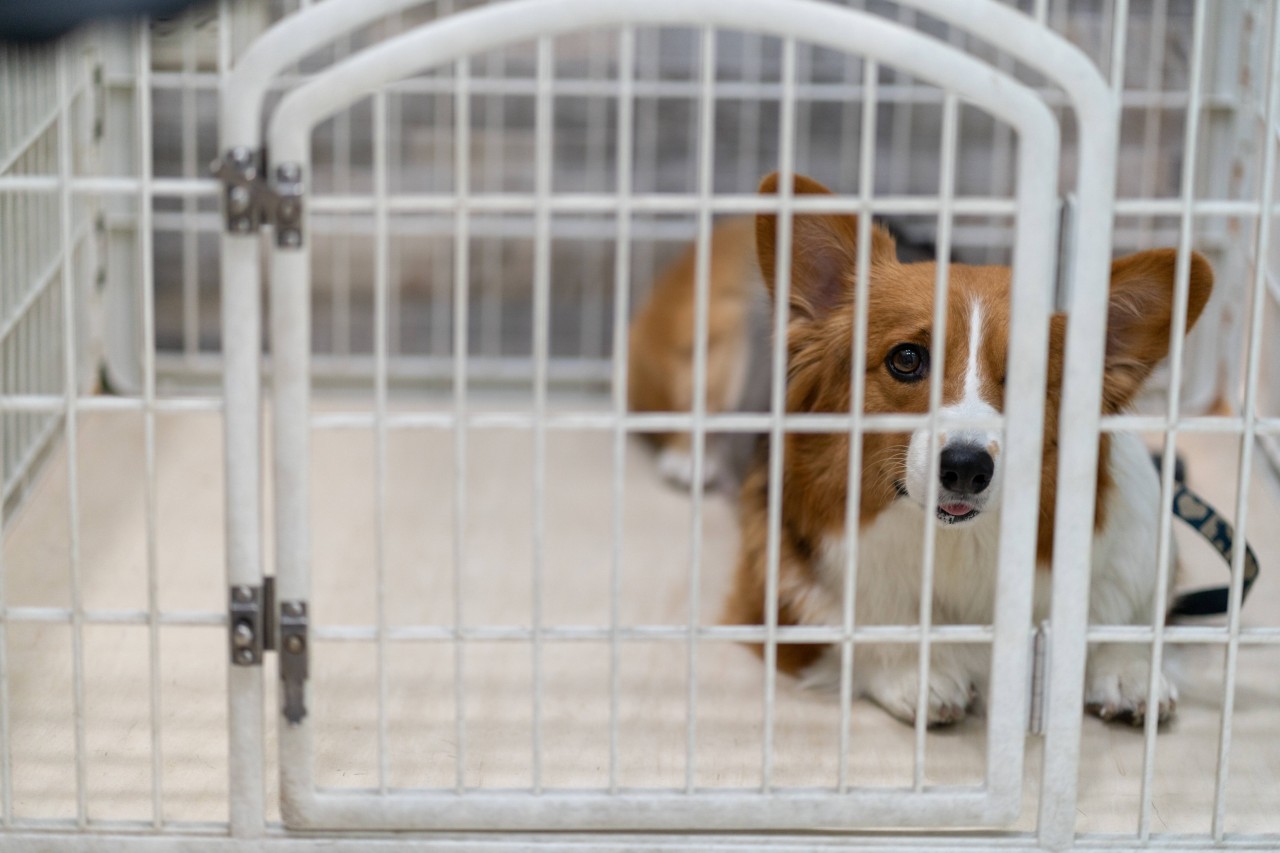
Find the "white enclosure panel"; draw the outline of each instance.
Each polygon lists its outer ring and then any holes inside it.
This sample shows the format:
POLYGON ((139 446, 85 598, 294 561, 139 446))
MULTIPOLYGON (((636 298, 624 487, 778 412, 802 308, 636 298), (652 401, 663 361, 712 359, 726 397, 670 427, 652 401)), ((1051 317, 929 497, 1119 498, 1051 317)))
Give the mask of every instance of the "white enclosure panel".
MULTIPOLYGON (((731 13, 718 3, 552 3, 530 0, 457 15, 391 40, 334 67, 284 100, 273 118, 268 143, 278 175, 289 169, 310 176, 309 132, 316 122, 366 93, 408 74, 510 42, 539 38, 539 111, 550 101, 551 35, 592 27, 674 24, 755 29, 895 63, 913 55, 912 72, 983 106, 1018 128, 1019 136, 1012 348, 1023 356, 1010 365, 1011 398, 1028 404, 1011 406, 1006 430, 1008 458, 1018 470, 1037 471, 1043 410, 1044 346, 1054 245, 1054 190, 1058 131, 1046 108, 1031 92, 959 52, 877 18, 821 4, 793 3, 784 6, 767 0, 736 4, 731 13)), ((1027 476, 1011 483, 1002 540, 993 652, 985 790, 923 790, 918 772, 915 793, 853 789, 842 795, 778 790, 773 795, 687 792, 679 795, 612 793, 562 794, 537 788, 539 622, 534 620, 534 790, 524 794, 380 792, 377 796, 315 792, 310 717, 281 730, 282 806, 289 825, 316 828, 554 828, 558 827, 773 828, 825 825, 957 825, 1008 821, 1018 812, 1026 708, 1027 640, 1036 507, 1037 479, 1027 476)), ((310 600, 307 466, 309 459, 309 253, 287 246, 274 248, 271 280, 278 596, 285 602, 310 600)), ((535 442, 546 414, 545 276, 535 287, 535 442)), ((550 187, 549 136, 542 137, 536 150, 540 172, 533 200, 536 218, 545 223, 550 187)), ((379 330, 378 394, 385 394, 385 340, 379 330)), ((385 398, 379 395, 374 427, 385 431, 385 398)), ((385 312, 385 279, 379 265, 379 312, 385 312)), ((781 209, 808 209, 784 194, 781 209)), ((938 213, 949 228, 948 195, 938 213)), ((535 245, 544 253, 549 234, 543 229, 535 245)), ((775 401, 773 429, 781 430, 781 411, 775 401)), ((549 115, 540 111, 539 126, 549 132, 549 115)), ((375 100, 375 138, 383 120, 375 100)), ((783 140, 790 138, 787 114, 784 110, 783 140)))
MULTIPOLYGON (((910 429, 923 421, 627 414, 623 331, 634 299, 682 244, 706 246, 711 218, 758 209, 754 182, 781 161, 846 193, 828 205, 901 218, 908 238, 970 261, 1008 263, 1022 207, 1012 193, 1016 130, 921 79, 802 42, 691 27, 633 28, 626 88, 617 74, 621 32, 557 36, 542 74, 536 45, 496 49, 377 85, 378 95, 308 130, 312 261, 308 302, 312 447, 333 455, 313 467, 325 571, 312 592, 362 615, 316 624, 317 654, 343 701, 314 709, 311 776, 287 767, 287 822, 335 832, 296 832, 281 823, 276 762, 275 668, 226 667, 227 582, 257 585, 274 562, 270 491, 262 492, 262 337, 258 237, 225 239, 231 262, 219 257, 221 188, 205 167, 235 137, 251 147, 281 99, 345 59, 414 29, 488 4, 459 0, 388 3, 220 0, 177 19, 112 25, 45 48, 0 47, 0 541, 0 847, 19 849, 688 849, 1276 849, 1274 671, 1280 634, 1268 570, 1277 552, 1267 471, 1280 470, 1280 246, 1276 162, 1280 25, 1273 0, 852 1, 849 5, 942 42, 1024 85, 1061 123, 1058 193, 1073 200, 1086 245, 1065 237, 1058 300, 1080 318, 1099 317, 1107 255, 1169 245, 1206 254, 1216 273, 1215 299, 1181 348, 1181 372, 1162 370, 1137 415, 1073 419, 1068 488, 1090 501, 1095 430, 1141 432, 1165 453, 1159 469, 1167 495, 1179 452, 1194 484, 1259 550, 1265 576, 1242 608, 1240 555, 1230 569, 1166 512, 1157 559, 1168 559, 1173 536, 1191 587, 1233 581, 1233 612, 1218 624, 1085 627, 1082 547, 1059 552, 1046 738, 1026 741, 1027 761, 996 786, 937 781, 938 763, 979 768, 997 749, 972 719, 963 730, 928 735, 928 761, 906 767, 903 787, 848 756, 845 745, 910 755, 916 736, 865 703, 829 702, 847 744, 818 710, 774 734, 774 760, 757 789, 742 763, 760 763, 758 744, 707 747, 698 739, 748 731, 725 695, 689 707, 711 716, 638 714, 647 724, 674 726, 702 763, 637 784, 613 771, 635 748, 586 737, 566 775, 555 660, 582 649, 596 657, 573 684, 609 688, 608 654, 638 641, 715 687, 745 640, 884 641, 864 628, 731 630, 695 612, 617 626, 568 621, 549 573, 540 624, 405 624, 393 582, 416 570, 393 537, 437 523, 414 512, 472 503, 487 489, 480 472, 514 468, 500 436, 539 436, 543 487, 555 493, 557 452, 599 477, 598 502, 634 500, 633 485, 653 473, 633 436, 662 426, 696 432, 910 429), (445 737, 404 762, 393 750, 365 769, 360 745, 334 748, 334 737, 401 746, 406 700, 383 685, 414 653, 431 662, 432 710, 535 704, 523 683, 535 644, 544 658, 542 794, 500 763, 504 749, 529 759, 529 738, 457 738, 457 777, 445 737), (1178 672, 1182 694, 1175 724, 1126 732, 1079 713, 1085 641, 1138 643, 1178 672), (690 825, 882 824, 893 809, 922 809, 954 831, 937 833, 680 835, 690 825), (565 836, 494 832, 486 811, 511 807, 515 826, 550 826, 527 809, 566 804, 564 827, 675 827, 667 833, 576 832, 565 836), (472 684, 511 678, 508 690, 448 695, 452 640, 472 684), (255 93, 230 137, 216 101, 222 87, 255 93), (422 463, 493 456, 451 484, 422 463), (524 666, 490 666, 470 649, 486 644, 524 653, 524 666), (482 827, 472 835, 359 832, 348 827, 482 827), (804 789, 796 761, 830 768, 834 787, 804 789), (406 456, 404 437, 432 436, 444 450, 406 456), (997 798, 1004 784, 1022 786, 1018 821, 997 798), (335 765, 377 780, 360 789, 335 780, 335 765), (387 622, 370 617, 376 563, 387 622), (949 167, 936 142, 954 131, 959 144, 949 167), (510 787, 475 783, 483 762, 510 787), (738 788, 709 789, 720 771, 738 788), (406 766, 430 781, 402 784, 406 766)), ((733 534, 728 504, 686 495, 669 502, 669 526, 626 531, 656 540, 692 536, 707 573, 684 578, 682 543, 635 549, 671 559, 666 582, 708 604, 733 534)), ((483 553, 448 555, 448 532, 434 541, 432 604, 447 614, 483 553)), ((1100 328, 1087 321, 1073 351, 1072 395, 1088 411, 1100 328)), ((592 531, 603 563, 629 558, 621 513, 599 512, 610 532, 592 531)), ((1091 507, 1067 496, 1061 541, 1085 542, 1091 507)), ((990 642, 994 629, 935 625, 925 642, 990 642)), ((540 509, 549 556, 571 530, 550 498, 540 509)), ((661 683, 652 696, 676 700, 706 687, 661 683)), ((778 722, 797 691, 779 677, 778 722)), ((610 586, 584 572, 582 598, 610 586)), ((499 517, 521 531, 529 505, 499 517)), ((731 677, 766 672, 746 657, 731 677)), ((782 199, 794 214, 823 204, 782 199)), ((763 715, 754 695, 739 710, 763 715)))

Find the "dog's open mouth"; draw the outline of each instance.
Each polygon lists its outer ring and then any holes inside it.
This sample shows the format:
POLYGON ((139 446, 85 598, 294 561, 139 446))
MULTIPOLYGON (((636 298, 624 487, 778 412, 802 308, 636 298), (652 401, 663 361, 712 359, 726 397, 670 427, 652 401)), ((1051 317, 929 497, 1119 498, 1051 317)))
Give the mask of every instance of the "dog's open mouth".
POLYGON ((937 517, 945 523, 951 524, 966 521, 973 518, 979 514, 980 510, 972 504, 961 502, 944 502, 937 505, 937 517))

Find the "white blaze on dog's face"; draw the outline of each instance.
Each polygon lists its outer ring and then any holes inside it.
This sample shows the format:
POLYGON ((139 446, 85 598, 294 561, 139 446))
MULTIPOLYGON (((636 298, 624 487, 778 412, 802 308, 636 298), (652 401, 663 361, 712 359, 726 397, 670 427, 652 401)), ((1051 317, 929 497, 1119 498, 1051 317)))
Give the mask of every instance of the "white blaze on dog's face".
MULTIPOLYGON (((991 358, 984 358, 984 345, 990 345, 997 336, 985 334, 995 317, 985 317, 982 299, 972 298, 967 308, 964 328, 947 328, 947 337, 955 336, 963 340, 964 365, 945 364, 947 375, 962 374, 958 397, 954 389, 948 399, 944 389, 944 403, 939 412, 937 432, 932 443, 939 453, 935 473, 938 478, 937 499, 934 510, 939 522, 948 525, 967 524, 997 508, 1001 486, 1002 431, 973 421, 990 420, 1000 414, 1003 379, 997 384, 984 375, 991 358)), ((931 461, 929 457, 930 442, 929 429, 921 428, 913 433, 909 443, 904 486, 907 496, 924 507, 928 498, 931 461)), ((887 366, 893 374, 903 359, 902 351, 891 353, 887 366)), ((915 358, 930 358, 926 353, 917 353, 915 358)))

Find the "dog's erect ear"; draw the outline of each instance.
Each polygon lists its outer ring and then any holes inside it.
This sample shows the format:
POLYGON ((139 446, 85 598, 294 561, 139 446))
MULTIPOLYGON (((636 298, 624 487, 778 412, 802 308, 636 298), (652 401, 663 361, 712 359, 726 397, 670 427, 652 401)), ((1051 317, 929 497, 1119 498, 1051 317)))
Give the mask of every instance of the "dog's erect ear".
MULTIPOLYGON (((790 288, 788 297, 795 317, 813 320, 825 316, 853 285, 857 261, 858 218, 853 214, 800 214, 793 214, 790 288)), ((772 297, 775 287, 778 216, 773 213, 763 213, 756 216, 757 253, 763 277, 772 297)), ((893 238, 880 225, 873 225, 871 231, 870 264, 896 262, 896 250, 893 238)), ((798 175, 794 179, 794 196, 829 194, 830 190, 812 179, 798 175)), ((777 193, 779 178, 776 172, 763 179, 759 192, 771 196, 777 193)))
MULTIPOLYGON (((1176 287, 1176 249, 1158 249, 1139 253, 1115 260, 1112 265, 1107 330, 1103 396, 1105 412, 1118 411, 1133 398, 1156 364, 1168 354, 1171 339, 1176 287)), ((1190 260, 1186 329, 1190 330, 1204 309, 1213 288, 1213 274, 1210 265, 1200 254, 1192 252, 1190 260)))

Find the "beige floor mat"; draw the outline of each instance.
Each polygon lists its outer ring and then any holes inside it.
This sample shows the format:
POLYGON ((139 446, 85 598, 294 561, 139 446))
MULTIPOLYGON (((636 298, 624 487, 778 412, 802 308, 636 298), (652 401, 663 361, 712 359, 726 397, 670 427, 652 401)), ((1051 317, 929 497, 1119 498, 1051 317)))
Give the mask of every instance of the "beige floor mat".
MULTIPOLYGON (((616 773, 623 787, 683 787, 690 732, 697 752, 693 778, 698 787, 748 787, 760 784, 763 671, 753 655, 733 644, 705 643, 698 648, 695 727, 688 727, 688 649, 683 642, 624 643, 620 656, 616 773)), ((157 417, 155 557, 163 610, 220 612, 224 607, 221 421, 216 415, 184 413, 157 417)), ((453 449, 451 433, 394 432, 388 446, 386 527, 382 545, 388 625, 453 625, 453 449)), ((612 439, 609 433, 548 433, 542 624, 607 626, 612 575, 612 439)), ((469 436, 463 618, 468 625, 530 625, 533 607, 531 438, 526 434, 487 430, 469 436)), ((78 451, 79 568, 85 608, 145 608, 148 557, 141 416, 97 413, 81 418, 78 451)), ((88 807, 91 818, 151 818, 148 630, 137 625, 94 625, 84 629, 84 724, 88 807)), ((225 637, 221 627, 166 626, 159 630, 164 814, 170 820, 224 820, 226 816, 225 637)), ((7 630, 15 814, 21 818, 75 815, 74 717, 69 627, 49 622, 11 622, 7 630)), ((313 444, 314 621, 327 627, 371 625, 377 610, 374 444, 369 431, 318 432, 313 444)), ((644 449, 627 447, 619 608, 621 625, 688 624, 691 544, 690 498, 661 484, 644 449)), ((611 648, 606 641, 547 642, 542 659, 542 781, 548 787, 597 787, 609 784, 611 648)), ((477 787, 526 787, 532 770, 532 655, 528 642, 468 641, 462 658, 466 737, 462 750, 465 783, 477 787)), ((1178 720, 1161 732, 1152 793, 1152 830, 1205 833, 1210 825, 1223 677, 1223 649, 1219 646, 1169 649, 1182 694, 1178 720)), ((386 657, 390 786, 452 786, 457 773, 454 648, 443 642, 391 641, 386 657)), ((322 785, 367 788, 379 783, 376 646, 367 640, 318 642, 312 664, 318 776, 322 785)), ((1248 646, 1241 650, 1232 746, 1227 829, 1234 832, 1280 831, 1274 791, 1280 755, 1280 650, 1248 646)), ((65 449, 60 449, 4 537, 4 590, 10 607, 69 607, 68 475, 65 449)), ((1131 833, 1136 826, 1142 771, 1142 736, 1137 731, 1087 718, 1083 734, 1079 830, 1131 833)), ((830 698, 801 691, 779 679, 774 774, 776 785, 833 785, 838 763, 838 707, 830 698)), ((851 782, 870 785, 909 784, 913 733, 871 705, 854 704, 849 761, 851 782)), ((1250 534, 1264 571, 1245 612, 1245 624, 1277 624, 1280 587, 1274 581, 1280 541, 1276 495, 1258 478, 1251 489, 1250 534)), ((700 620, 713 621, 731 569, 736 542, 733 506, 721 497, 704 502, 700 620)), ((928 735, 927 781, 977 783, 985 751, 982 719, 928 735)), ((1203 436, 1182 439, 1194 486, 1226 513, 1232 513, 1237 441, 1203 436)), ((1227 574, 1213 553, 1179 529, 1191 583, 1221 583, 1227 574)), ((1030 737, 1023 829, 1034 826, 1040 742, 1030 737)))

